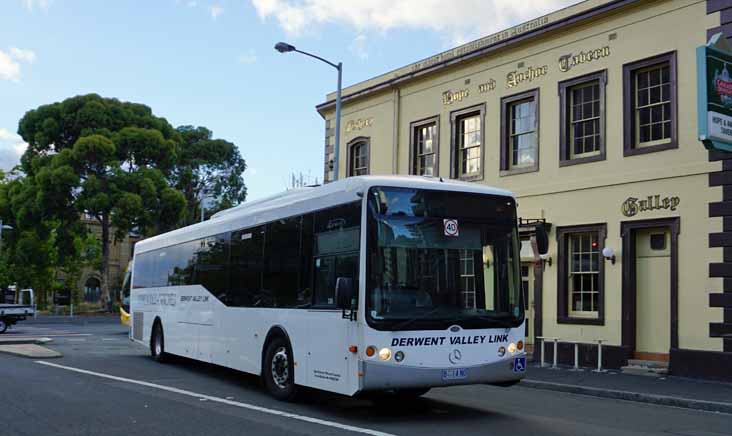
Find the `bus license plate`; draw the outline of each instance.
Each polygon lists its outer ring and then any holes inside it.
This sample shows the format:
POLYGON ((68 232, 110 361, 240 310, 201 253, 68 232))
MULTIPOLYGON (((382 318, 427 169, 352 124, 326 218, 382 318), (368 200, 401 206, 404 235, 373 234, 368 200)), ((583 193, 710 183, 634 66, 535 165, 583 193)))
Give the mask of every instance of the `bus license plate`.
POLYGON ((458 380, 467 378, 467 373, 466 369, 462 368, 458 368, 454 369, 450 369, 442 370, 442 380, 458 380))

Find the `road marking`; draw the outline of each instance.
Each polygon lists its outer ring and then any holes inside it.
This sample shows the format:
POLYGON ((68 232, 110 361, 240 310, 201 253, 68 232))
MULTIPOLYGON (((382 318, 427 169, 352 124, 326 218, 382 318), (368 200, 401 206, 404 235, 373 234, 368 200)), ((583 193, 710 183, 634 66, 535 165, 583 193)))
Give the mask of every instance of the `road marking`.
POLYGON ((82 369, 43 361, 34 361, 39 364, 61 369, 127 383, 139 385, 166 391, 196 398, 203 401, 211 401, 251 410, 269 414, 302 421, 359 433, 375 436, 396 436, 392 434, 370 429, 343 424, 335 422, 277 410, 255 405, 203 394, 163 385, 106 374, 82 369))
MULTIPOLYGON (((75 337, 92 336, 92 334, 76 333, 69 333, 67 334, 43 334, 43 337, 75 337)), ((38 337, 38 336, 23 335, 23 336, 8 335, 8 338, 21 339, 34 339, 38 337)))

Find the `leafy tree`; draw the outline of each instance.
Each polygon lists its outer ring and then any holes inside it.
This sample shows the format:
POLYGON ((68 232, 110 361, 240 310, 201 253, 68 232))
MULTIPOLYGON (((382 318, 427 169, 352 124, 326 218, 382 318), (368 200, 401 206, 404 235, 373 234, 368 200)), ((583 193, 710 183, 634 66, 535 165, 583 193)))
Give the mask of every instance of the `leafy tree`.
POLYGON ((174 184, 185 196, 187 207, 187 212, 184 218, 184 224, 191 224, 198 221, 201 209, 201 199, 204 193, 214 201, 207 208, 210 215, 216 211, 232 207, 244 201, 248 192, 241 176, 246 169, 246 164, 235 144, 222 139, 214 139, 211 131, 204 127, 195 127, 187 125, 176 128, 182 139, 179 149, 178 161, 172 178, 174 184))
MULTIPOLYGON (((42 106, 26 113, 20 121, 18 133, 29 145, 21 160, 21 168, 27 175, 26 185, 33 190, 18 188, 15 193, 17 219, 27 215, 37 221, 55 220, 54 244, 62 248, 57 254, 78 253, 81 234, 78 230, 81 213, 97 221, 101 228, 101 247, 102 303, 109 301, 109 251, 113 236, 120 239, 134 229, 146 235, 171 229, 180 221, 186 202, 184 195, 167 185, 166 178, 171 176, 176 160, 181 136, 164 118, 156 117, 147 106, 89 94, 42 106)), ((27 242, 40 250, 42 240, 27 242)))

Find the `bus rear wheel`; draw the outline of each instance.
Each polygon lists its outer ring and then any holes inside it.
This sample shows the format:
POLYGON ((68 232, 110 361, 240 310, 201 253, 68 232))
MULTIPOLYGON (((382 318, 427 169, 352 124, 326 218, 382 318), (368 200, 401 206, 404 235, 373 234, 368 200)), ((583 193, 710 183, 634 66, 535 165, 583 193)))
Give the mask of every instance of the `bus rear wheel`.
POLYGON ((271 395, 278 400, 283 401, 294 401, 297 394, 297 387, 294 382, 294 362, 290 346, 284 338, 276 337, 267 346, 263 363, 262 374, 265 386, 271 395))
POLYGON ((0 334, 5 333, 9 325, 9 324, 5 319, 1 318, 0 319, 0 334))
POLYGON ((167 356, 165 352, 164 343, 164 334, 163 329, 161 323, 157 322, 154 325, 152 335, 151 333, 150 348, 152 357, 155 361, 160 363, 165 362, 167 356))

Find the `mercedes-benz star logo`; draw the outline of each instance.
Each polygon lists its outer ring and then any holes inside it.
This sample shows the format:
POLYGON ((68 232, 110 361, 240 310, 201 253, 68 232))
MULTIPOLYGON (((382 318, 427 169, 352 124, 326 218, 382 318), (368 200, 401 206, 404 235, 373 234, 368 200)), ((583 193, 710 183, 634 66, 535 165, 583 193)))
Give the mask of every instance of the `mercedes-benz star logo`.
POLYGON ((461 359, 461 353, 458 349, 454 349, 449 355, 449 361, 453 364, 457 364, 461 359))

